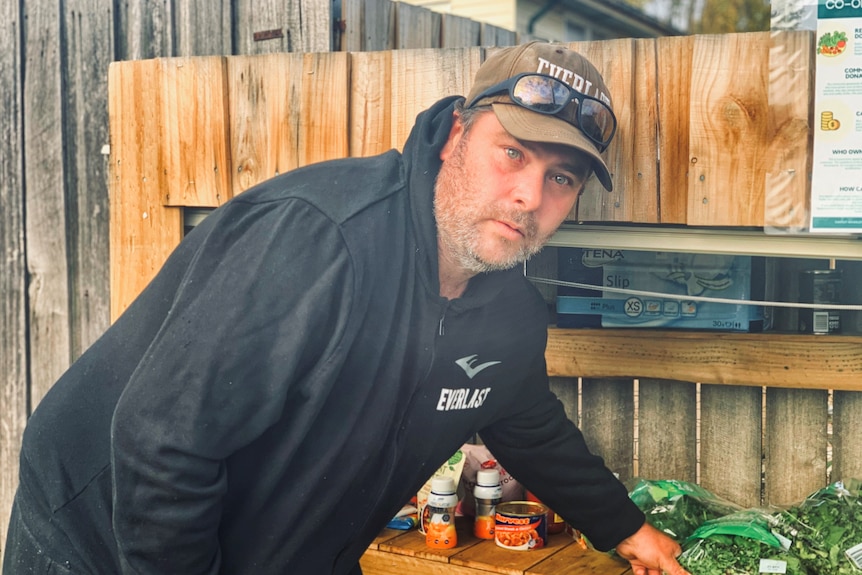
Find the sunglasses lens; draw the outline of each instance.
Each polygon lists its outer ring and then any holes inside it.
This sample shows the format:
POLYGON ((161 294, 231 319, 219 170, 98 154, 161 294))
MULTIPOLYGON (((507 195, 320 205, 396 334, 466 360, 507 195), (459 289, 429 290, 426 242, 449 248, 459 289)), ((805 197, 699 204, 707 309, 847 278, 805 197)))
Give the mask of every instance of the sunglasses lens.
POLYGON ((551 77, 538 75, 531 75, 523 77, 516 82, 511 92, 511 97, 519 104, 533 110, 548 114, 553 114, 562 110, 569 101, 571 92, 568 86, 551 77))
POLYGON ((612 113, 608 107, 598 100, 583 98, 579 103, 578 113, 580 126, 583 132, 596 142, 604 145, 609 143, 613 135, 615 124, 615 120, 612 113))

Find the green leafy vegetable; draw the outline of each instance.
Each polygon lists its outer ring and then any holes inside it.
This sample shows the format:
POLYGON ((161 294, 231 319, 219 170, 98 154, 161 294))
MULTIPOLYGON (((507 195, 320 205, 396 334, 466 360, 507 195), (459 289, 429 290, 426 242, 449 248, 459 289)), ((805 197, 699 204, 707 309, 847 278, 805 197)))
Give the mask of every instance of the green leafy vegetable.
POLYGON ((672 480, 641 480, 630 493, 630 497, 645 514, 648 523, 672 537, 678 542, 685 541, 703 522, 740 510, 738 506, 720 498, 698 485, 682 481, 672 480))
POLYGON ((788 575, 809 575, 799 558, 759 541, 741 536, 717 535, 706 539, 699 539, 689 546, 679 558, 680 564, 693 575, 752 575, 761 573, 761 560, 785 562, 786 566, 784 572, 788 575))
POLYGON ((742 511, 711 520, 700 526, 684 544, 684 550, 678 561, 693 575, 754 575, 763 572, 778 572, 790 575, 809 575, 809 572, 799 557, 783 548, 782 541, 771 532, 770 525, 773 520, 768 512, 754 509, 742 511), (782 570, 774 571, 763 571, 765 567, 778 567, 782 570))
POLYGON ((813 493, 800 504, 777 513, 777 532, 792 541, 792 547, 812 573, 819 575, 862 575, 862 570, 856 568, 846 554, 849 549, 862 543, 862 498, 839 482, 813 493))

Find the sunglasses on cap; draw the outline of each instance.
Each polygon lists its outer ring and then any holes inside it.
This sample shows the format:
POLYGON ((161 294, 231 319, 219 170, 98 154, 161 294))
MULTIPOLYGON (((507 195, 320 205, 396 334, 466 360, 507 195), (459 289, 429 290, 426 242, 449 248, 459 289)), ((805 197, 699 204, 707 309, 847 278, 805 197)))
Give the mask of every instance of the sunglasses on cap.
POLYGON ((553 115, 575 126, 595 145, 599 152, 603 152, 611 142, 616 130, 616 118, 610 107, 600 100, 581 93, 565 83, 551 76, 533 73, 522 73, 497 84, 481 92, 466 107, 472 108, 478 101, 491 96, 507 92, 513 102, 531 111, 548 115, 553 115))

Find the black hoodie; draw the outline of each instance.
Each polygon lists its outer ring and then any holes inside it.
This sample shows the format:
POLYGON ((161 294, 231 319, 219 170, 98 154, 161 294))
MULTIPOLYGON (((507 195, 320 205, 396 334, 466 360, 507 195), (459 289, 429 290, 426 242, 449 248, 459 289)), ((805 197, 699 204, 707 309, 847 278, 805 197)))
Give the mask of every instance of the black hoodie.
POLYGON ((402 154, 394 151, 372 158, 336 160, 299 169, 260 184, 214 211, 182 241, 154 280, 106 333, 67 371, 41 402, 26 428, 21 458, 21 483, 16 501, 26 527, 45 553, 79 573, 314 575, 350 573, 376 534, 440 464, 477 432, 506 469, 605 550, 642 525, 643 517, 599 458, 589 453, 580 434, 548 387, 544 355, 548 317, 543 299, 518 269, 473 277, 463 297, 450 301, 439 296, 436 231, 432 207, 433 183, 440 166, 439 153, 451 126, 455 98, 447 98, 420 115, 402 154))

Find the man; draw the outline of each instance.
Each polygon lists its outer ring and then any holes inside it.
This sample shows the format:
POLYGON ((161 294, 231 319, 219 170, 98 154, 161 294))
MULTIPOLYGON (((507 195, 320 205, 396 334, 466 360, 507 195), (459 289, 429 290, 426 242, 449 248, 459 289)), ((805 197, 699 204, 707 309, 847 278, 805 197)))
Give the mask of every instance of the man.
POLYGON ((612 549, 631 561, 636 575, 686 574, 674 559, 680 547, 649 525, 603 462, 588 451, 581 436, 549 389, 544 358, 547 325, 544 301, 516 266, 542 247, 570 211, 592 172, 610 190, 611 177, 601 155, 616 129, 608 92, 597 70, 580 55, 557 45, 533 43, 500 51, 480 68, 469 96, 445 98, 420 115, 403 152, 310 166, 278 177, 240 195, 209 216, 177 248, 157 276, 115 324, 68 370, 42 401, 28 424, 21 454, 21 478, 7 542, 4 573, 307 575, 359 573, 358 561, 370 541, 439 465, 477 431, 508 471, 603 549, 612 549))

